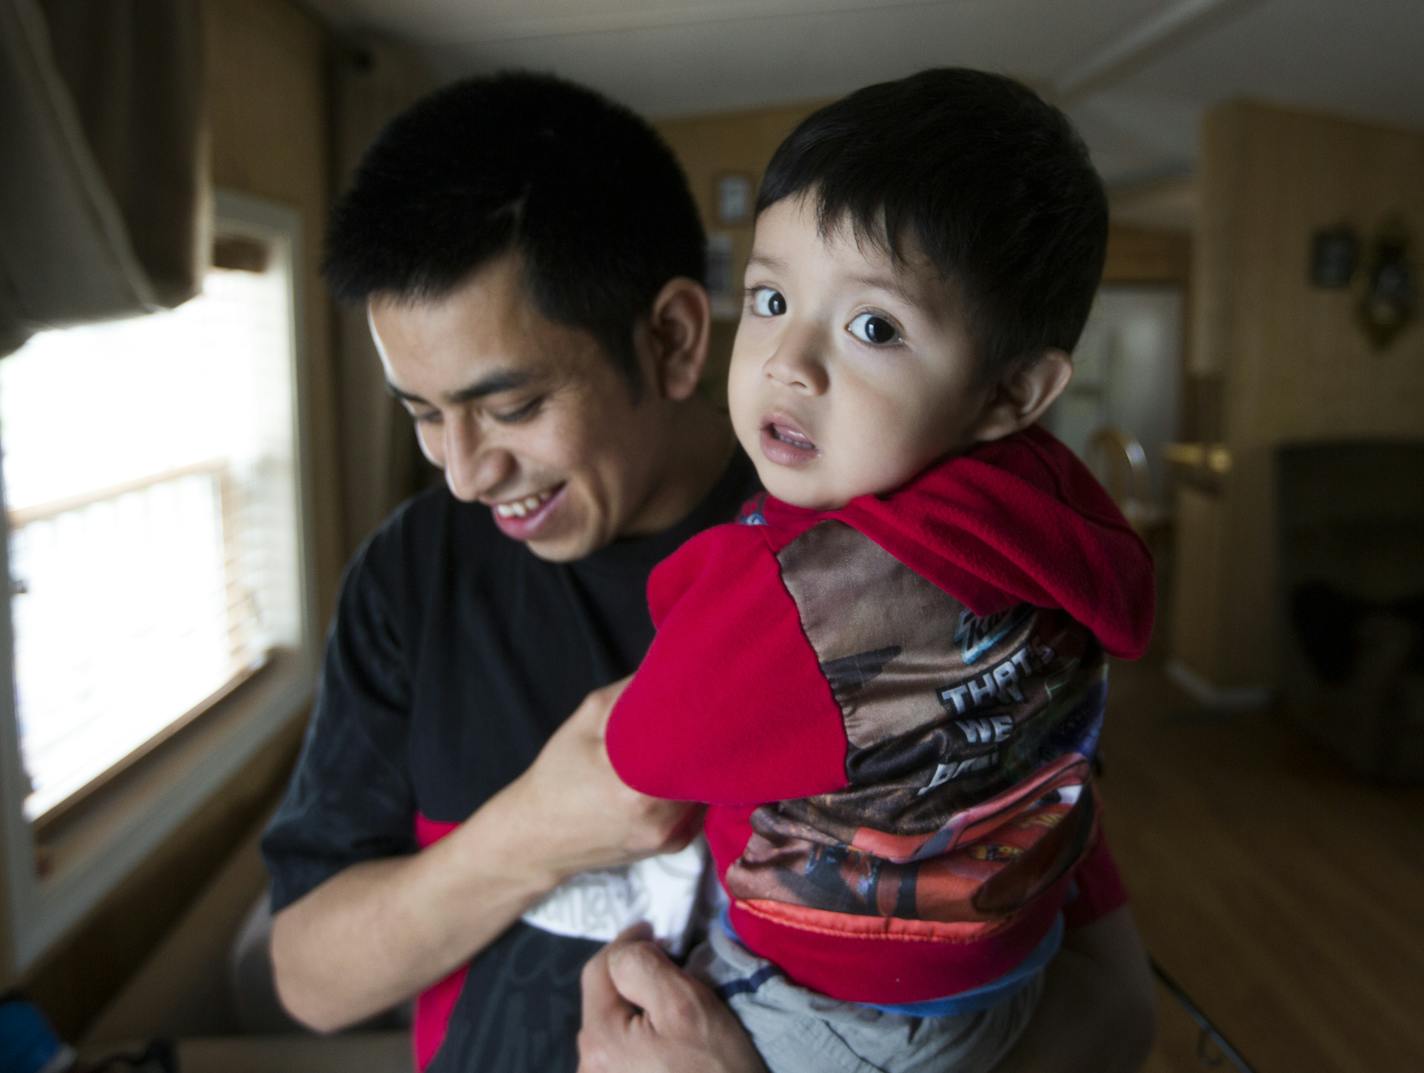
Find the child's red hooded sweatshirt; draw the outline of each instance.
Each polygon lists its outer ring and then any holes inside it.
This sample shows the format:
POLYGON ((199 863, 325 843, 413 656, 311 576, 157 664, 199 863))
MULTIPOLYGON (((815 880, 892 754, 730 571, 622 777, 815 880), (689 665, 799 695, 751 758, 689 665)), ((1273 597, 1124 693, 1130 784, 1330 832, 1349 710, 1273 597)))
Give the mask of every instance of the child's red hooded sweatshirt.
POLYGON ((1107 695, 1105 653, 1135 659, 1147 646, 1155 603, 1150 554, 1080 461, 1046 431, 1033 428, 937 464, 903 489, 818 513, 764 497, 749 503, 739 524, 719 526, 691 540, 653 572, 648 591, 657 637, 610 719, 606 738, 612 763, 629 786, 654 796, 707 803, 706 833, 731 903, 730 921, 741 941, 803 985, 844 1001, 909 1004, 974 990, 1004 976, 1035 951, 1054 926, 1072 870, 1093 844, 1097 814, 1089 771, 1107 695))

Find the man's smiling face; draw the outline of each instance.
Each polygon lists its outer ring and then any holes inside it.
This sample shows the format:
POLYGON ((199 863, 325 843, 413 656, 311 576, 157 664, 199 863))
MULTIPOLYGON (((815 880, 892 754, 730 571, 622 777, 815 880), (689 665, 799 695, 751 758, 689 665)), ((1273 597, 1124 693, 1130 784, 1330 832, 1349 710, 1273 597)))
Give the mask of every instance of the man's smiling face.
MULTIPOLYGON (((535 309, 518 257, 507 254, 483 267, 448 295, 432 300, 375 299, 369 305, 369 321, 390 388, 414 419, 421 449, 429 461, 444 471, 448 488, 457 499, 489 505, 500 529, 548 561, 574 561, 620 537, 654 532, 672 522, 659 495, 667 424, 660 417, 655 392, 647 384, 636 403, 629 383, 588 332, 549 321, 535 309)), ((640 374, 648 378, 652 360, 640 349, 640 374)))

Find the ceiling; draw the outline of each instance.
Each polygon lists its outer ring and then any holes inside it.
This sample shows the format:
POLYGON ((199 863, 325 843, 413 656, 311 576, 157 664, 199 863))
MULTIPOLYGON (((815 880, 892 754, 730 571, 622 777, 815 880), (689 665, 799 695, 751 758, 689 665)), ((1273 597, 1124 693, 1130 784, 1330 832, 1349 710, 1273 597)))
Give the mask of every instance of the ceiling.
POLYGON ((841 95, 861 85, 936 65, 967 65, 999 70, 1029 82, 1063 106, 1079 125, 1110 188, 1182 190, 1193 168, 1197 125, 1204 109, 1226 98, 1247 97, 1424 130, 1424 0, 716 0, 307 0, 307 5, 338 28, 378 32, 413 45, 439 74, 450 77, 516 66, 552 71, 601 90, 651 117, 740 109, 841 95))

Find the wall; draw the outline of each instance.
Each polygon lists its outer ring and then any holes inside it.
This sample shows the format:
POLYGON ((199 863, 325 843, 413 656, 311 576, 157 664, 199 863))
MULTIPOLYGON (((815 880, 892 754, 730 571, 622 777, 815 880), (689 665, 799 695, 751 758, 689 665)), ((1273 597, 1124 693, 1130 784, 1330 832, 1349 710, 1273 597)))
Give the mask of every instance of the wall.
POLYGON ((1191 239, 1188 233, 1176 230, 1156 229, 1135 225, 1124 225, 1115 222, 1111 225, 1103 279, 1105 283, 1174 285, 1185 287, 1190 277, 1191 265, 1191 239))
POLYGON ((248 766, 193 816, 185 827, 159 847, 80 927, 26 975, 20 986, 46 1013, 63 1039, 79 1040, 94 1018, 137 970, 236 847, 271 806, 284 786, 303 728, 294 724, 261 750, 248 766))
MULTIPOLYGON (((306 231, 304 254, 306 387, 309 401, 309 447, 314 453, 319 604, 324 619, 331 604, 341 564, 336 545, 335 481, 320 476, 334 472, 331 440, 330 311, 315 271, 329 183, 327 143, 326 33, 318 22, 286 0, 206 0, 207 89, 212 128, 213 173, 217 185, 296 206, 306 231)), ((300 724, 287 728, 111 895, 85 923, 28 974, 21 984, 49 1014, 63 1036, 77 1039, 98 1011, 133 972, 281 791, 301 736, 300 724)))
POLYGON ((1232 454, 1233 467, 1216 494, 1194 490, 1177 536, 1180 548, 1196 547, 1201 554, 1182 554, 1174 584, 1173 656, 1215 689, 1268 687, 1275 678, 1275 588, 1272 450, 1289 440, 1424 435, 1424 327, 1413 323, 1383 352, 1374 351, 1354 321, 1358 290, 1320 290, 1308 284, 1307 261, 1312 232, 1344 222, 1372 237, 1387 216, 1397 213, 1411 232, 1416 269, 1424 239, 1424 135, 1253 103, 1235 102, 1216 107, 1204 120, 1200 161, 1200 222, 1194 250, 1195 317, 1190 369, 1220 399, 1219 436, 1232 454))
POLYGON ((338 482, 328 476, 336 473, 331 341, 332 311, 317 270, 331 184, 329 149, 328 37, 324 27, 290 0, 207 0, 209 82, 214 184, 296 207, 304 225, 306 365, 307 435, 313 463, 319 612, 323 622, 333 605, 343 559, 339 527, 338 482))

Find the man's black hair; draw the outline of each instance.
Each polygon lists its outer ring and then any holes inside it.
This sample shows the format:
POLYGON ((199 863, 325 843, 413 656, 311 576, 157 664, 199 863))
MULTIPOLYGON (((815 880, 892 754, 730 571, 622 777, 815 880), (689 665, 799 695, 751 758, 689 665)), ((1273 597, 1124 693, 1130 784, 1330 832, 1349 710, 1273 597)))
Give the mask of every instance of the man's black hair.
POLYGON ((589 331, 637 390, 639 380, 633 341, 635 323, 649 312, 656 295, 672 277, 704 278, 705 235, 686 178, 670 149, 643 119, 596 93, 551 76, 519 72, 462 80, 431 94, 394 119, 367 150, 350 187, 334 205, 326 237, 323 272, 337 299, 358 304, 379 295, 410 302, 441 299, 488 262, 514 251, 521 257, 534 306, 549 320, 589 331))
POLYGON ((900 80, 868 86, 811 114, 774 153, 758 193, 757 213, 788 197, 810 196, 823 236, 848 222, 857 240, 875 243, 903 262, 910 242, 954 288, 977 349, 984 378, 995 379, 1049 347, 1072 351, 1080 336, 1102 273, 1107 239, 1107 201, 1086 147, 1065 116, 1026 87, 1001 75, 965 69, 930 69, 900 80))

